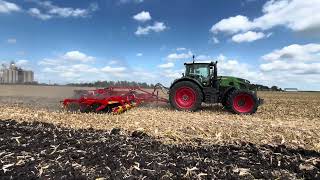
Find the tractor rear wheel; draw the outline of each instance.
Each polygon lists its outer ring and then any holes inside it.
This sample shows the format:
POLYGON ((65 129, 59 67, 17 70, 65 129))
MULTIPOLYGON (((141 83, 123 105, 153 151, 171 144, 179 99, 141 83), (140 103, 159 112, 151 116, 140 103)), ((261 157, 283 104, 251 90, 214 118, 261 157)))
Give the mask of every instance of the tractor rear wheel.
POLYGON ((183 81, 176 83, 170 90, 169 96, 169 100, 172 107, 178 110, 183 111, 194 111, 198 110, 201 106, 201 104, 203 99, 203 95, 201 90, 198 85, 192 82, 188 81, 183 81))
POLYGON ((234 90, 228 97, 228 101, 227 101, 230 106, 230 111, 236 114, 252 114, 256 112, 258 107, 258 100, 256 96, 256 95, 249 91, 245 90, 234 90))

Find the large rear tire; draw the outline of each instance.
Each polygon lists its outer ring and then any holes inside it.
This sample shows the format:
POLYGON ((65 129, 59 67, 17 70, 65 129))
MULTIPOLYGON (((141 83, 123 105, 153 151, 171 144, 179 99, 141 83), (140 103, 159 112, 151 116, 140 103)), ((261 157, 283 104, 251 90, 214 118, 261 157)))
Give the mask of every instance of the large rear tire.
POLYGON ((224 95, 222 99, 221 103, 226 110, 230 110, 231 106, 232 105, 228 102, 228 98, 232 93, 235 89, 231 89, 227 91, 224 95))
POLYGON ((183 111, 196 111, 201 108, 201 104, 203 100, 203 94, 199 86, 196 84, 192 82, 188 81, 183 81, 176 83, 170 90, 169 96, 169 100, 172 107, 178 110, 183 111))
POLYGON ((229 110, 234 113, 237 114, 252 114, 256 112, 258 107, 258 100, 256 95, 249 91, 245 90, 234 90, 228 97, 228 101, 227 101, 230 106, 229 110))

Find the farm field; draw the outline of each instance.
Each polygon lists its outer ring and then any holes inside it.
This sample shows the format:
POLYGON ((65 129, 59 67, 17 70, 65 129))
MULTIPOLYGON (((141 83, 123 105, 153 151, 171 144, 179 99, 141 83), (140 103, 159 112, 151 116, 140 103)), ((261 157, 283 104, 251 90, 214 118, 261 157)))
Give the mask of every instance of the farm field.
POLYGON ((174 111, 167 105, 149 105, 142 107, 138 107, 119 115, 101 114, 86 114, 66 112, 60 109, 59 101, 72 95, 73 89, 83 89, 72 87, 22 86, 0 86, 0 130, 0 167, 7 169, 0 172, 0 176, 13 177, 23 176, 28 177, 69 177, 74 176, 95 178, 102 177, 115 179, 152 177, 165 179, 190 178, 210 179, 215 178, 291 178, 319 178, 320 160, 320 93, 294 92, 290 93, 280 92, 258 92, 259 96, 265 99, 265 104, 259 108, 258 112, 252 116, 236 115, 231 114, 225 110, 220 105, 204 106, 202 111, 192 113, 174 111), (108 156, 114 156, 114 161, 109 160, 108 156))

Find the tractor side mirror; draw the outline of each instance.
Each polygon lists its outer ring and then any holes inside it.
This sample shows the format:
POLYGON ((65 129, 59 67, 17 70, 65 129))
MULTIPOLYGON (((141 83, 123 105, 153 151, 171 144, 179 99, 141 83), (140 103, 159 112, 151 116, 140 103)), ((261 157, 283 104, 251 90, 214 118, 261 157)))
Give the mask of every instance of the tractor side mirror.
POLYGON ((183 72, 182 74, 183 78, 185 75, 183 72))

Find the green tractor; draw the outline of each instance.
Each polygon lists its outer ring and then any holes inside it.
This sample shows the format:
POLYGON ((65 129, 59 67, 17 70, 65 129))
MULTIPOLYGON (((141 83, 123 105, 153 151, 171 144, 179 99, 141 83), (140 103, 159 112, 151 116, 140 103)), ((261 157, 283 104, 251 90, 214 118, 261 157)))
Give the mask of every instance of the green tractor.
POLYGON ((256 92, 250 91, 250 82, 247 80, 239 78, 227 76, 218 76, 217 69, 217 62, 203 63, 195 63, 193 59, 193 63, 185 63, 185 72, 182 78, 175 80, 170 87, 169 96, 169 100, 172 107, 178 110, 185 111, 196 111, 200 109, 202 103, 212 104, 221 103, 224 107, 226 109, 236 114, 252 114, 256 112, 259 105, 263 104, 263 99, 257 98, 256 92))

